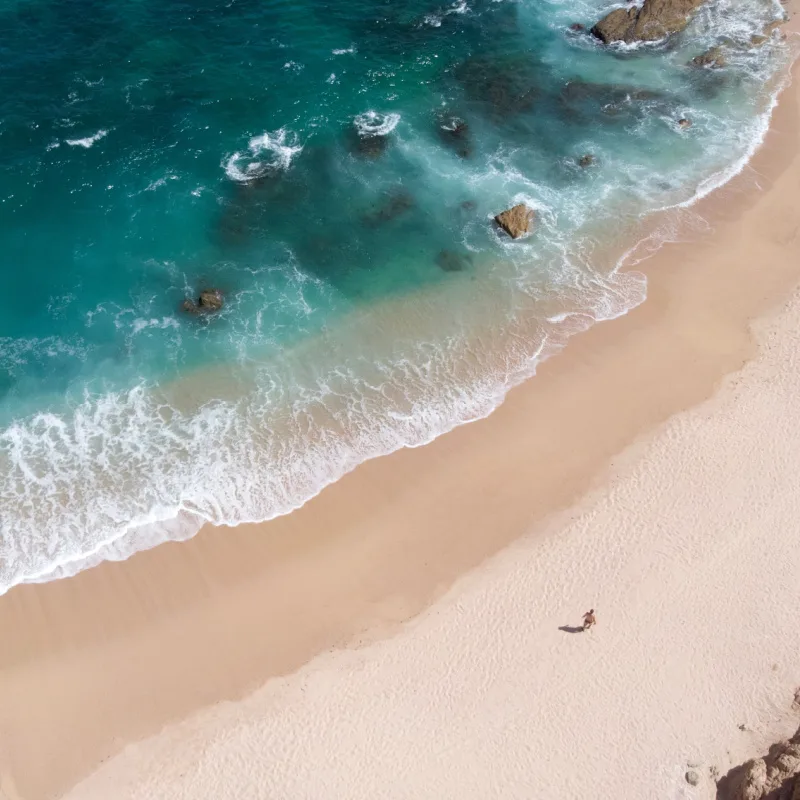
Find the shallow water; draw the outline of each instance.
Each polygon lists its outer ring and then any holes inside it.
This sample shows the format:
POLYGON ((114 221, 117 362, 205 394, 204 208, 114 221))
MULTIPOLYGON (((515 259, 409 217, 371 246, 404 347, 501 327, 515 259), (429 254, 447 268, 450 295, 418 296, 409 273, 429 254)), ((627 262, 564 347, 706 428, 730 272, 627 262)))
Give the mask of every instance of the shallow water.
POLYGON ((724 0, 704 8, 683 36, 644 49, 605 49, 566 28, 575 21, 591 25, 609 5, 525 0, 298 2, 71 2, 16 0, 0 4, 0 248, 6 304, 0 324, 0 590, 24 580, 49 578, 196 531, 203 520, 234 523, 288 512, 367 457, 422 443, 462 422, 482 416, 575 330, 624 312, 644 298, 643 280, 593 260, 597 247, 624 240, 648 212, 690 200, 730 175, 763 133, 774 76, 787 56, 777 39, 757 48, 742 46, 782 9, 779 4, 724 0), (537 209, 536 232, 514 243, 490 225, 492 215, 520 200, 537 209), (225 292, 226 308, 213 318, 185 315, 180 303, 212 285, 225 292), (728 67, 715 71, 686 67, 689 58, 726 37, 735 41, 728 67), (585 153, 595 158, 587 169, 577 164, 585 153))

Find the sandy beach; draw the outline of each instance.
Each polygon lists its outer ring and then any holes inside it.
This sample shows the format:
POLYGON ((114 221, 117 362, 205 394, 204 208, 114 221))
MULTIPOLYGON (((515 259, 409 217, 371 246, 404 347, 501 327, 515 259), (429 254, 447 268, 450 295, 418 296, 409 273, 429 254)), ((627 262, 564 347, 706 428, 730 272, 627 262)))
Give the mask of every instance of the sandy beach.
POLYGON ((488 418, 453 431, 430 444, 364 464, 295 513, 263 525, 204 529, 197 537, 94 568, 68 580, 16 587, 0 599, 0 797, 6 800, 163 798, 427 798, 714 797, 712 767, 721 773, 800 724, 790 704, 800 681, 800 633, 794 615, 800 601, 797 478, 800 462, 800 138, 798 73, 783 93, 765 143, 745 171, 723 188, 670 220, 682 234, 640 265, 649 281, 647 302, 627 315, 578 336, 488 418), (587 635, 569 632, 590 605, 598 610, 598 626, 587 635), (683 780, 690 763, 703 775, 696 789, 683 780))

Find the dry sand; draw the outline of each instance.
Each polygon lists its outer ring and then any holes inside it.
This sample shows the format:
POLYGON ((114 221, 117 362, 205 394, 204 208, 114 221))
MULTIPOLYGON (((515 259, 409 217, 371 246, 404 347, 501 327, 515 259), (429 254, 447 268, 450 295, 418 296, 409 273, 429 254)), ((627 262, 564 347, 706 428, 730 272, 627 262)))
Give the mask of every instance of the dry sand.
POLYGON ((748 321, 782 303, 800 280, 800 153, 797 82, 784 93, 765 146, 742 176, 683 216, 704 219, 712 230, 698 241, 665 246, 645 267, 650 280, 648 301, 629 315, 578 337, 488 419, 459 429, 429 445, 365 464, 294 514, 266 525, 205 530, 191 542, 160 547, 119 564, 106 564, 66 581, 16 588, 0 599, 0 798, 38 800, 67 795, 72 798, 579 797, 709 797, 710 783, 690 794, 681 777, 689 759, 724 769, 728 759, 759 750, 774 724, 787 725, 791 691, 800 681, 798 482, 800 471, 800 302, 796 298, 760 330, 760 351, 749 333, 748 321), (600 624, 590 635, 564 633, 590 604, 598 607, 600 624), (425 614, 398 631, 397 624, 429 606, 425 614), (471 573, 464 574, 517 539, 517 543, 471 573))

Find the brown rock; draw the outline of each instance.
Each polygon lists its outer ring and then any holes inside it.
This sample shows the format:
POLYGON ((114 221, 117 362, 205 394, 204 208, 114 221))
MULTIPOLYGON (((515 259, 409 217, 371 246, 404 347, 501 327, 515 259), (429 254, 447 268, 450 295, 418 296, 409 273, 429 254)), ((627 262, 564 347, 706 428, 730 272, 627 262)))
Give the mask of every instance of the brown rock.
POLYGON ((727 65, 727 59, 724 50, 721 46, 716 46, 695 57, 689 62, 691 66, 700 67, 721 68, 727 65))
POLYGON ((678 122, 678 126, 682 129, 688 129, 692 124, 691 120, 687 118, 681 118, 678 122))
POLYGON ((201 309, 208 311, 217 311, 221 309, 223 305, 223 299, 222 292, 217 289, 210 289, 201 291, 198 303, 201 309))
POLYGON ((733 800, 760 800, 767 791, 767 767, 764 759, 755 759, 748 762, 744 765, 744 771, 735 793, 731 796, 733 800))
POLYGON ((580 23, 574 23, 569 26, 569 31, 576 33, 581 33, 585 31, 585 26, 580 23))
POLYGON ((495 222, 513 238, 516 239, 528 232, 535 212, 524 204, 519 204, 495 216, 495 222))
POLYGON ((762 800, 773 799, 800 800, 798 785, 800 781, 800 730, 791 740, 778 743, 769 748, 769 753, 763 758, 754 759, 732 770, 718 782, 717 800, 762 800))
POLYGON ((595 162, 595 157, 591 154, 583 154, 578 161, 578 165, 582 168, 586 168, 593 165, 595 162))
POLYGON ((192 314, 211 313, 218 311, 223 307, 223 296, 221 291, 217 289, 208 289, 202 291, 197 300, 186 298, 181 307, 184 312, 192 314))
POLYGON ((623 42, 628 43, 659 40, 684 29, 695 11, 705 0, 646 0, 641 8, 631 7, 612 11, 591 29, 592 34, 606 44, 614 42, 623 42))

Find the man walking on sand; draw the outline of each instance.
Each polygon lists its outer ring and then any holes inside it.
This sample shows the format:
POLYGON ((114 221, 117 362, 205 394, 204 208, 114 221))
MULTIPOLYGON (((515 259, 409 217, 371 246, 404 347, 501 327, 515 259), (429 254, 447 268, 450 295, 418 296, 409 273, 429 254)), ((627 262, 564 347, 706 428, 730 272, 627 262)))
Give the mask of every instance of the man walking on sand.
POLYGON ((591 609, 583 615, 583 630, 585 631, 589 629, 596 624, 596 619, 594 613, 594 609, 591 609))

